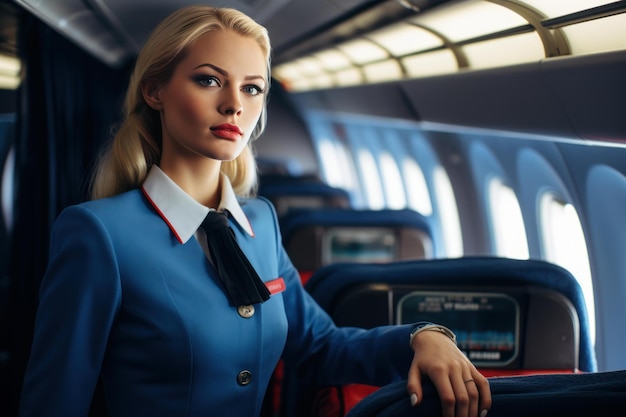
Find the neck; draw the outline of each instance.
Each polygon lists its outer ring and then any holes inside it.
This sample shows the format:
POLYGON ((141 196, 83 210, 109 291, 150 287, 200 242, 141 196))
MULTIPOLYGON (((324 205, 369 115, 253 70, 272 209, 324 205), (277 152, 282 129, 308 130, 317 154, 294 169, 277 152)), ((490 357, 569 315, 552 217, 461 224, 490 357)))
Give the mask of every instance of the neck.
POLYGON ((195 200, 201 204, 211 208, 216 208, 219 204, 221 195, 220 178, 220 172, 221 162, 204 158, 203 163, 195 164, 169 164, 162 160, 159 167, 180 187, 195 200))

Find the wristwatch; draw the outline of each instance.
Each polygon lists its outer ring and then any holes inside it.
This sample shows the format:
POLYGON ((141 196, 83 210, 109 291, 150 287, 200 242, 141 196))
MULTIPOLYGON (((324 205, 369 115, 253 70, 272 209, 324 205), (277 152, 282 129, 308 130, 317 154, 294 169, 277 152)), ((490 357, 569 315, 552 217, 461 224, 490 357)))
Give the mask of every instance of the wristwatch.
POLYGON ((429 322, 417 322, 413 327, 410 334, 410 338, 409 342, 411 347, 413 339, 418 333, 425 331, 437 331, 442 333, 448 337, 456 344, 456 335, 448 328, 444 326, 437 324, 429 322))

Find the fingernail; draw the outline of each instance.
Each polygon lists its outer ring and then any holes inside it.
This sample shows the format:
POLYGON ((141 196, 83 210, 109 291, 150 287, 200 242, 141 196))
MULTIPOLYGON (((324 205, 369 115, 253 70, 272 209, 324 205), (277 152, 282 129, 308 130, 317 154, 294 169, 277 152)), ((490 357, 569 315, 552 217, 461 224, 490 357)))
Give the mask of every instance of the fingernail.
POLYGON ((488 412, 488 410, 487 409, 483 409, 480 413, 480 417, 486 417, 486 416, 488 412))
MULTIPOLYGON (((410 397, 410 400, 412 407, 413 405, 414 407, 418 400, 418 398, 417 394, 413 393, 412 393, 410 397)), ((485 416, 480 416, 483 417, 485 416)))

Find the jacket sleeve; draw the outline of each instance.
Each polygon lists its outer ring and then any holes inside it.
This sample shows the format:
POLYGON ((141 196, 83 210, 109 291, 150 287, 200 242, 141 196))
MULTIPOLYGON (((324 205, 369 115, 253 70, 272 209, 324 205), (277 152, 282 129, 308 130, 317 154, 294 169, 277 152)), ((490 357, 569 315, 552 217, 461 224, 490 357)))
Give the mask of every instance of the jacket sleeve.
POLYGON ((64 210, 53 226, 51 237, 49 264, 41 285, 32 348, 25 376, 20 403, 20 417, 62 416, 69 417, 87 416, 104 356, 109 332, 121 301, 121 287, 115 254, 109 238, 103 226, 93 214, 81 206, 74 206, 64 210))
MULTIPOLYGON (((297 367, 302 375, 309 374, 320 384, 362 383, 381 386, 400 379, 406 379, 413 354, 409 344, 410 325, 397 325, 383 326, 368 330, 351 327, 337 327, 331 318, 303 288, 299 274, 283 248, 278 225, 276 234, 280 272, 286 283, 284 302, 289 325, 286 345, 283 357, 289 367, 297 367)), ((274 212, 274 223, 278 223, 274 212)))

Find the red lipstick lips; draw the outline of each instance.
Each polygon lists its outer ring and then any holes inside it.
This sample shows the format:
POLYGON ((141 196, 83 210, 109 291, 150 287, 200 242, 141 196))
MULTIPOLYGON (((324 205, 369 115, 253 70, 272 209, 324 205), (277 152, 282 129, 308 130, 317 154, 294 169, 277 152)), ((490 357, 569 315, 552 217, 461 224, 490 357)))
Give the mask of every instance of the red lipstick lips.
POLYGON ((211 131, 217 136, 225 139, 236 140, 240 138, 243 134, 242 130, 236 125, 230 124, 222 124, 217 126, 211 127, 211 131))

